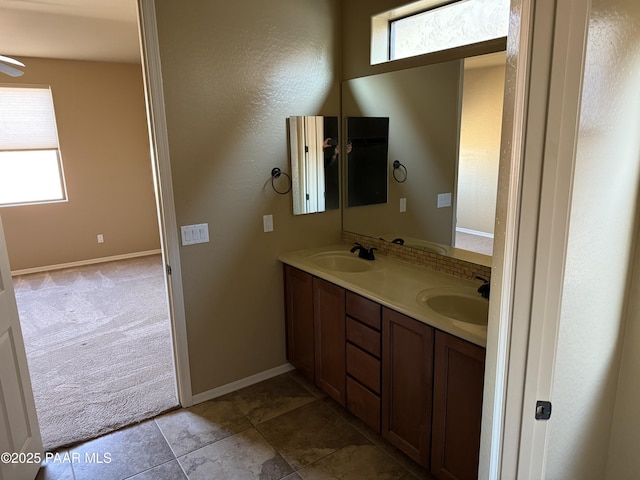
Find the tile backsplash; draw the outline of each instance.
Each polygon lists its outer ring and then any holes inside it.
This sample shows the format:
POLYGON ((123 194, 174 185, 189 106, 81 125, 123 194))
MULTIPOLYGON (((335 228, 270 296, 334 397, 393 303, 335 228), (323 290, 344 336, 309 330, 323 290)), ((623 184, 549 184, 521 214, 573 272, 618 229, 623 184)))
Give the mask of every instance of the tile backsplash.
POLYGON ((344 242, 350 244, 359 243, 368 248, 374 247, 382 254, 449 274, 458 277, 466 279, 474 279, 478 276, 485 278, 489 280, 491 275, 491 268, 487 266, 481 265, 458 259, 422 250, 401 245, 394 244, 380 239, 358 234, 351 232, 343 231, 342 238, 344 242))

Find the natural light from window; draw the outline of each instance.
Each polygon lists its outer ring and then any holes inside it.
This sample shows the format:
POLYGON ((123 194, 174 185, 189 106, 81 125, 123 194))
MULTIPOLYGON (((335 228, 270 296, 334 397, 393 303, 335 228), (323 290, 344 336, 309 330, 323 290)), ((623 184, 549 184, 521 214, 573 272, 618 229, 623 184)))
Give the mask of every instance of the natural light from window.
POLYGON ((61 181, 61 173, 59 167, 58 154, 57 150, 37 150, 35 151, 24 151, 0 152, 0 204, 10 204, 31 203, 49 201, 58 201, 64 199, 64 190, 61 181))
POLYGON ((8 206, 34 203, 55 202, 66 200, 66 192, 60 154, 52 95, 49 87, 30 87, 0 86, 0 206, 8 206))
POLYGON ((472 44, 507 36, 509 22, 510 0, 464 0, 395 20, 390 20, 389 59, 394 60, 453 48, 472 44))

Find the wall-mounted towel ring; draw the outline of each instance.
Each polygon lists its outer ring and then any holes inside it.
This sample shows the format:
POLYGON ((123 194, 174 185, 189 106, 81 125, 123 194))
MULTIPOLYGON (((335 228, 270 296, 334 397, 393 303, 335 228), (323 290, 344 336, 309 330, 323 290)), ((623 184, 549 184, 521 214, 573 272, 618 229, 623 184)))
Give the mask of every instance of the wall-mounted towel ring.
POLYGON ((292 185, 292 181, 290 175, 285 172, 282 172, 280 168, 274 167, 271 172, 271 182, 273 190, 280 195, 284 195, 290 192, 292 185), (279 178, 282 174, 288 178, 288 188, 284 191, 280 191, 276 188, 274 183, 274 179, 279 178))
POLYGON ((399 183, 403 183, 406 181, 408 172, 406 168, 399 160, 395 160, 393 163, 393 176, 395 180, 399 183), (397 173, 398 170, 400 170, 404 173, 402 178, 400 179, 398 178, 397 173))

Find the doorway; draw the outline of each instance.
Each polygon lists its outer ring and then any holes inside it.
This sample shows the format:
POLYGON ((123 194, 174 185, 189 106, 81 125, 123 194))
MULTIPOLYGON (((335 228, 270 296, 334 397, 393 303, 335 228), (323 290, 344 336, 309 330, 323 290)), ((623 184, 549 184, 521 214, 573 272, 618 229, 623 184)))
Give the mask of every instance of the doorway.
MULTIPOLYGON (((155 407, 135 406, 135 412, 146 418, 178 404, 171 341, 171 330, 155 192, 150 153, 142 73, 140 65, 134 63, 21 57, 27 65, 24 76, 6 82, 51 85, 52 89, 69 200, 64 202, 3 208, 2 212, 13 273, 28 274, 30 282, 21 282, 33 298, 37 288, 64 306, 47 310, 46 302, 37 299, 29 309, 41 314, 37 325, 31 324, 30 329, 42 332, 47 329, 58 336, 64 332, 57 320, 61 310, 70 328, 68 345, 61 339, 59 346, 70 356, 57 358, 74 373, 94 372, 93 380, 85 383, 75 378, 63 381, 61 371, 52 359, 53 355, 42 357, 43 368, 40 377, 48 381, 41 390, 57 400, 50 402, 57 408, 66 407, 86 394, 111 393, 119 388, 106 378, 117 364, 105 350, 107 345, 123 344, 125 338, 135 331, 131 323, 124 325, 116 308, 141 307, 142 293, 124 302, 124 297, 140 291, 132 288, 123 293, 112 295, 113 301, 102 300, 100 307, 84 293, 105 293, 124 278, 132 285, 135 278, 143 277, 142 284, 153 285, 161 295, 156 307, 162 310, 164 326, 163 350, 167 367, 163 375, 172 377, 169 389, 170 400, 155 407), (93 338, 88 335, 81 339, 87 318, 92 325, 103 324, 115 327, 93 338), (124 263, 140 266, 143 260, 153 260, 153 266, 142 266, 143 273, 123 275, 124 263), (102 354, 81 355, 80 351, 98 347, 102 354), (47 275, 39 270, 54 270, 47 275)), ((44 422, 48 415, 40 414, 47 449, 88 438, 123 425, 127 420, 117 419, 101 406, 107 403, 130 405, 138 397, 131 390, 119 401, 79 400, 84 407, 74 413, 55 412, 49 417, 74 422, 71 429, 79 436, 48 439, 44 422), (98 428, 82 426, 82 420, 94 419, 99 413, 108 419, 98 428)), ((30 349, 40 354, 56 343, 50 336, 46 346, 44 334, 36 335, 35 347, 30 349)), ((121 379, 134 377, 133 368, 121 368, 117 372, 121 379)), ((145 322, 137 318, 132 322, 142 328, 145 322)), ((32 378, 38 398, 37 379, 32 378)), ((57 436, 62 429, 56 426, 53 430, 57 436)))
POLYGON ((493 252, 493 244, 498 186, 498 176, 505 77, 506 51, 491 54, 466 58, 464 62, 464 77, 462 91, 462 100, 457 185, 456 222, 454 246, 491 256, 493 252))

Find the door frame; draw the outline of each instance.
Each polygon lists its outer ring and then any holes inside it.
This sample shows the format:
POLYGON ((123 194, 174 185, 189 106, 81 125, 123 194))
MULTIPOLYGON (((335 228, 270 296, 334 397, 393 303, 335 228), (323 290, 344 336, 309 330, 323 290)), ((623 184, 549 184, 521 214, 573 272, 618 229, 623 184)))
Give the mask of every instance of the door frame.
POLYGON ((497 254, 494 258, 495 274, 492 278, 499 300, 491 302, 487 344, 487 373, 485 379, 480 479, 517 478, 543 478, 545 470, 548 422, 535 420, 536 400, 550 400, 553 382, 570 216, 577 131, 579 119, 587 33, 591 1, 578 0, 537 2, 533 0, 512 0, 511 11, 512 20, 507 49, 507 81, 512 80, 505 96, 505 116, 508 135, 503 135, 496 233, 497 254))
POLYGON ((184 300, 180 259, 178 228, 175 210, 164 100, 155 8, 154 0, 138 0, 138 20, 140 36, 141 58, 150 142, 153 175, 164 265, 166 266, 165 282, 168 292, 178 399, 182 407, 189 407, 193 405, 184 300))

